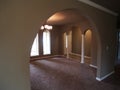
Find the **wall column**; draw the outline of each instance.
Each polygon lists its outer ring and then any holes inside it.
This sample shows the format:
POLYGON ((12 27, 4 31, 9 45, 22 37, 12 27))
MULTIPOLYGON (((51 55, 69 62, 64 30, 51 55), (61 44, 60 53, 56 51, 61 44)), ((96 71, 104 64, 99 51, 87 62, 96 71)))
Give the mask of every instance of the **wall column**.
POLYGON ((81 45, 81 63, 84 63, 84 38, 85 38, 84 34, 82 34, 82 38, 81 45))
POLYGON ((66 38, 67 49, 66 47, 67 51, 66 49, 67 53, 66 51, 67 55, 67 58, 69 58, 69 35, 67 33, 66 38))

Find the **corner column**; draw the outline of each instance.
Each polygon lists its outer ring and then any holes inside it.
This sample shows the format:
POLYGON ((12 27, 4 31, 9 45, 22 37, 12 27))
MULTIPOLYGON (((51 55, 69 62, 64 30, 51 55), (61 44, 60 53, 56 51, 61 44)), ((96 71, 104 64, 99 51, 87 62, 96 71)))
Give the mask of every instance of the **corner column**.
POLYGON ((84 63, 84 38, 85 38, 84 34, 82 34, 82 38, 81 45, 81 63, 84 63))
POLYGON ((68 34, 66 35, 67 41, 67 49, 66 47, 67 51, 67 58, 69 58, 69 35, 68 34))

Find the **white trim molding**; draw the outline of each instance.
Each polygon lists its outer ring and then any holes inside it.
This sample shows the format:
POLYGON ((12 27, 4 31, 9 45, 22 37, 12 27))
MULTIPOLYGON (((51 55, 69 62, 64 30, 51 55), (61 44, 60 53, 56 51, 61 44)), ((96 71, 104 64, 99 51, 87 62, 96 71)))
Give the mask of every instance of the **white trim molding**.
MULTIPOLYGON (((80 54, 72 53, 73 52, 69 53, 69 54, 74 55, 80 57, 82 56, 80 54)), ((92 58, 88 56, 84 56, 85 59, 90 59, 92 58)))
POLYGON ((90 59, 92 58, 88 56, 84 56, 85 59, 90 59))
POLYGON ((97 66, 90 64, 90 67, 96 68, 97 70, 97 66))
POLYGON ((70 54, 81 57, 81 55, 79 54, 73 53, 71 52, 70 54))
POLYGON ((112 71, 112 72, 100 78, 96 77, 96 80, 101 81, 108 77, 114 73, 114 71, 112 71))
POLYGON ((31 61, 34 60, 38 60, 50 58, 59 57, 66 57, 63 55, 44 55, 42 56, 38 57, 40 56, 34 57, 35 56, 31 57, 30 61, 31 59, 31 61))
POLYGON ((89 5, 98 9, 102 11, 106 12, 115 16, 118 16, 118 13, 115 12, 100 5, 96 3, 89 0, 77 0, 79 1, 89 5))

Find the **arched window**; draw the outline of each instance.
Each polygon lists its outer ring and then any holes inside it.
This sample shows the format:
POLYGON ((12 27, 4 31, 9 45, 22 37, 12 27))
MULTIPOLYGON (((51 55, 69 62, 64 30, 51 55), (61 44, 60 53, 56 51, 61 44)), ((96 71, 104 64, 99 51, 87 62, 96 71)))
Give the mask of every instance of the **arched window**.
POLYGON ((50 31, 47 30, 43 32, 43 55, 51 54, 51 50, 50 39, 50 31))

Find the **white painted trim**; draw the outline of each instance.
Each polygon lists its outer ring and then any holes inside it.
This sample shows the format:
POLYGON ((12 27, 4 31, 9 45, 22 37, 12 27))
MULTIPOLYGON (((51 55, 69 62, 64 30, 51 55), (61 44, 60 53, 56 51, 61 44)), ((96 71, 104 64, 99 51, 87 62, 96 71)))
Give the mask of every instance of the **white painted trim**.
POLYGON ((103 80, 114 73, 114 71, 112 71, 112 72, 106 75, 101 78, 96 77, 96 80, 101 81, 103 80))
POLYGON ((87 59, 91 59, 91 57, 87 56, 83 56, 87 59))
POLYGON ((77 0, 79 1, 89 5, 98 9, 102 11, 106 12, 115 16, 118 16, 118 13, 115 12, 104 7, 96 3, 89 0, 77 0))
POLYGON ((52 55, 46 56, 48 55, 44 56, 46 55, 39 57, 32 58, 31 56, 31 61, 33 60, 37 60, 40 59, 38 60, 43 59, 51 58, 58 57, 66 57, 63 55, 52 55))
POLYGON ((63 55, 52 55, 55 57, 66 57, 63 55))
POLYGON ((94 65, 90 64, 90 67, 96 68, 97 70, 98 67, 94 65))
POLYGON ((84 34, 80 35, 82 36, 81 47, 81 63, 84 63, 84 34))
MULTIPOLYGON (((80 54, 72 53, 72 52, 69 54, 75 55, 81 57, 81 55, 80 54)), ((84 56, 84 58, 90 59, 92 58, 88 56, 84 56)))
POLYGON ((97 81, 101 81, 101 79, 97 77, 96 78, 97 81))
POLYGON ((75 55, 81 57, 81 55, 80 54, 72 53, 72 52, 69 54, 75 55))

